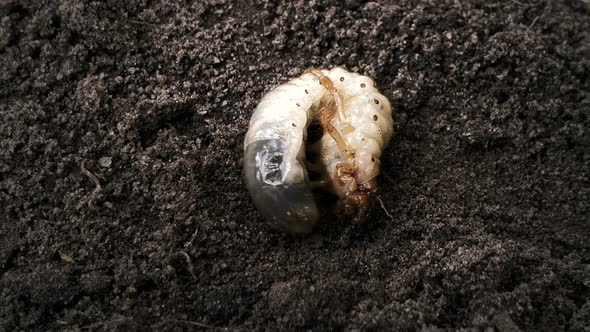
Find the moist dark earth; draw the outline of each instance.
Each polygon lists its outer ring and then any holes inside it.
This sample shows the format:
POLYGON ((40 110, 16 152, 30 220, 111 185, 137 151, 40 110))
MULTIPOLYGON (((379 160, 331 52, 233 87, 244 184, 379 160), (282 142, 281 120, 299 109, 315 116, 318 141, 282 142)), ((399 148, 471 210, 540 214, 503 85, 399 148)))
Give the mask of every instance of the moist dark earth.
POLYGON ((590 136, 590 4, 579 1, 522 0, 490 1, 229 1, 1 1, 0 8, 0 330, 125 331, 248 330, 381 331, 385 330, 588 331, 590 319, 590 136), (293 236, 272 231, 253 206, 242 176, 243 141, 253 110, 265 92, 312 67, 330 68, 337 65, 373 77, 394 108, 395 137, 381 157, 380 196, 391 217, 377 204, 360 226, 327 218, 308 236, 293 236))

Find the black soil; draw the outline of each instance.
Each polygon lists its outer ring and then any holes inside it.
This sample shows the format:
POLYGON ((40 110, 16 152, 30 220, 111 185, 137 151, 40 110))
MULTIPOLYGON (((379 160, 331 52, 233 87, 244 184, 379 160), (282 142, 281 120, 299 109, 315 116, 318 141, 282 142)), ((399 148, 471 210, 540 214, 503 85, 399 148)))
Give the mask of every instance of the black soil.
POLYGON ((452 328, 588 331, 590 316, 590 5, 581 1, 538 0, 472 1, 402 0, 396 3, 356 1, 151 1, 3 1, 0 9, 0 330, 304 330, 402 330, 452 328), (337 65, 372 76, 394 106, 396 136, 382 157, 381 197, 392 218, 377 206, 360 226, 326 220, 311 235, 298 237, 271 232, 254 207, 242 180, 242 146, 250 115, 265 92, 312 67, 331 67, 337 65))

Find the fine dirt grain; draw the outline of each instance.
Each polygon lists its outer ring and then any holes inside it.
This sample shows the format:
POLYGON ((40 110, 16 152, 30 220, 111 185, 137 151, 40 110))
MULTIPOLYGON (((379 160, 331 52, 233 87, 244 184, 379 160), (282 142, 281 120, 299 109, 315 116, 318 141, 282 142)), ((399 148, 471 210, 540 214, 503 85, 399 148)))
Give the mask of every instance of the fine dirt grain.
POLYGON ((588 331, 590 316, 590 136, 590 5, 580 0, 428 1, 186 1, 114 0, 95 2, 82 0, 30 1, 2 0, 0 12, 0 330, 126 331, 239 330, 424 330, 455 329, 588 331), (393 218, 377 207, 360 227, 326 220, 312 235, 297 237, 271 232, 253 206, 241 176, 242 144, 253 109, 266 91, 311 67, 332 67, 337 64, 373 77, 394 106, 396 136, 382 158, 381 195, 393 218))

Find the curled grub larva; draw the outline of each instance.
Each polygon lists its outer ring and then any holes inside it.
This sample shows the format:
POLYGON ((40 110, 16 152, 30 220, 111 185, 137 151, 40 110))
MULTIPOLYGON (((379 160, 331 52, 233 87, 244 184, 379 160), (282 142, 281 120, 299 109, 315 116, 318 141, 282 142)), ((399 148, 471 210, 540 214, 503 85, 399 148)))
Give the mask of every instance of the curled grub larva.
POLYGON ((337 67, 331 70, 312 69, 301 76, 279 86, 265 95, 253 114, 245 141, 244 171, 247 186, 257 208, 274 228, 295 233, 309 232, 319 219, 319 213, 312 188, 324 186, 338 197, 339 216, 351 218, 355 223, 359 223, 366 211, 371 196, 377 189, 376 178, 379 173, 381 155, 393 133, 392 111, 389 101, 378 92, 372 79, 337 67), (308 128, 318 125, 323 135, 315 142, 307 143, 308 128), (314 172, 318 179, 312 182, 308 172, 314 172), (306 154, 316 156, 307 161, 306 154))

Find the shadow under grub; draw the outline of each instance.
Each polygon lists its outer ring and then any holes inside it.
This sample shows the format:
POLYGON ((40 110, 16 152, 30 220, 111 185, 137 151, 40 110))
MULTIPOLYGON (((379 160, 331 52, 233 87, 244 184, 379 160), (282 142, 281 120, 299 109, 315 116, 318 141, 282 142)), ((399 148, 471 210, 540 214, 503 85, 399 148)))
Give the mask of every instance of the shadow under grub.
POLYGON ((326 226, 332 229, 336 226, 338 217, 335 212, 337 205, 338 197, 334 194, 324 185, 319 185, 324 178, 323 174, 324 170, 320 167, 321 157, 317 152, 318 149, 312 149, 311 147, 320 143, 320 141, 324 134, 322 126, 318 123, 314 123, 307 127, 306 149, 305 152, 307 166, 306 168, 311 186, 315 202, 320 214, 318 225, 315 227, 315 231, 322 233, 326 226))

